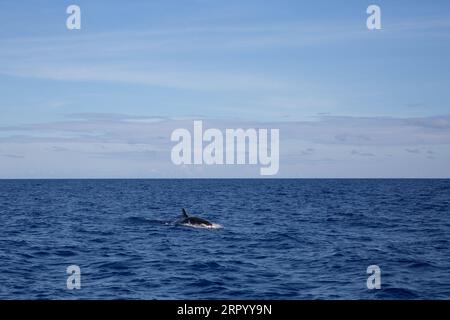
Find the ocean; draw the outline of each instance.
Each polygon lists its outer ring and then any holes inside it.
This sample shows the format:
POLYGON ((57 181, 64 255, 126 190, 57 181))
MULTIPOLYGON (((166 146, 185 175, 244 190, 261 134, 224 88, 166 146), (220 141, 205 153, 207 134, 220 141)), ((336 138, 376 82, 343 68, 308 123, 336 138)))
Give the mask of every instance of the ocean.
POLYGON ((0 299, 450 299, 450 180, 354 180, 258 179, 252 180, 224 179, 144 180, 0 180, 0 299), (174 223, 180 217, 181 208, 217 224, 217 228, 195 228, 174 223), (376 264, 380 269, 381 289, 367 289, 367 267, 376 264), (67 286, 67 268, 70 264, 80 267, 80 289, 69 290, 67 286))

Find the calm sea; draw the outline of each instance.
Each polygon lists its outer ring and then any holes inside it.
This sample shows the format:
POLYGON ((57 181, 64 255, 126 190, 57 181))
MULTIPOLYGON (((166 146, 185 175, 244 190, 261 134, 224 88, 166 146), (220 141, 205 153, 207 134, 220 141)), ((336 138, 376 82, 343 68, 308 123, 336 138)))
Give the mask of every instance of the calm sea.
POLYGON ((440 299, 450 299, 450 180, 210 180, 0 180, 0 299, 440 299), (223 226, 216 229, 193 228, 174 224, 184 207, 193 214, 223 226), (381 270, 381 290, 369 290, 366 285, 368 265, 378 265, 381 270), (77 264, 81 271, 81 290, 68 290, 66 267, 77 264))

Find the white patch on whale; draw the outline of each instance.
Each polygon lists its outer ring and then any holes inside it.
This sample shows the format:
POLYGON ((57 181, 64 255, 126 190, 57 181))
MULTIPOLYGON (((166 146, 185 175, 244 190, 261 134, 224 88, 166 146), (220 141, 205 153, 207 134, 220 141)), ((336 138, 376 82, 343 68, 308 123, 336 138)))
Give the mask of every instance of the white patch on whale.
POLYGON ((200 224, 182 223, 181 224, 181 225, 190 227, 194 228, 205 229, 218 229, 223 228, 223 226, 219 224, 215 223, 210 224, 212 225, 200 224))

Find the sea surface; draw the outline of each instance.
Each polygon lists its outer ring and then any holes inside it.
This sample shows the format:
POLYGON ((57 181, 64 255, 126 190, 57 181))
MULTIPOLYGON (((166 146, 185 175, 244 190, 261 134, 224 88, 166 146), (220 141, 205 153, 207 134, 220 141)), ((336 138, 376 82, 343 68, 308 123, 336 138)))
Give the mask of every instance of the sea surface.
POLYGON ((450 180, 250 180, 213 179, 209 180, 0 180, 0 299, 450 299, 450 180), (174 223, 180 217, 181 208, 221 226, 215 229, 195 228, 174 223), (81 289, 67 289, 67 268, 76 264, 81 270, 81 289), (367 289, 367 268, 376 264, 381 270, 381 289, 367 289))

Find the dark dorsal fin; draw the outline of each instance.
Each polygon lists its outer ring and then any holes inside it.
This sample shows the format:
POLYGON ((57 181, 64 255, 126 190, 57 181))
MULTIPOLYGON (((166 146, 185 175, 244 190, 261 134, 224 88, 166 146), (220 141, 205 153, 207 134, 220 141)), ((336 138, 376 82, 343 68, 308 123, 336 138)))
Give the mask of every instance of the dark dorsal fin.
POLYGON ((183 216, 187 218, 188 216, 188 215, 185 209, 183 208, 182 207, 182 212, 183 216))

